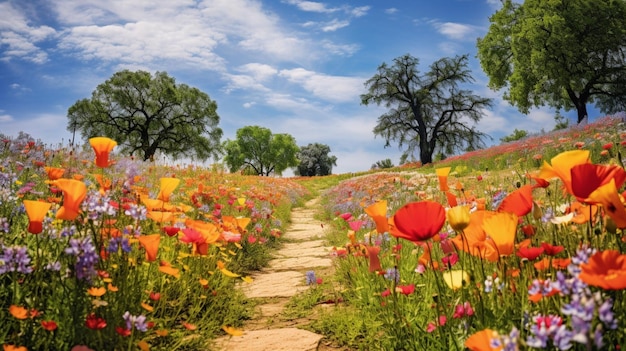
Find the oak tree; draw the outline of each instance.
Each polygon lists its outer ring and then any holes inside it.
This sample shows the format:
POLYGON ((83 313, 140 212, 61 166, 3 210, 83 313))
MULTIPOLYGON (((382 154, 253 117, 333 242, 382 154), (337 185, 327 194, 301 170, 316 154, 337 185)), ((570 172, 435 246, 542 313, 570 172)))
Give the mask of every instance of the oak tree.
POLYGON ((293 136, 286 134, 272 134, 270 129, 258 126, 247 126, 237 130, 235 140, 226 140, 223 145, 224 158, 224 162, 228 165, 231 172, 244 171, 250 171, 255 174, 264 176, 268 176, 272 174, 281 175, 284 170, 299 165, 296 156, 299 149, 293 136))
POLYGON ((386 146, 390 145, 391 141, 397 141, 400 148, 406 147, 405 155, 411 154, 414 150, 419 149, 420 161, 424 164, 432 163, 435 151, 447 154, 485 147, 484 140, 489 136, 477 130, 473 123, 478 122, 484 114, 484 109, 491 106, 491 100, 476 95, 461 86, 473 82, 473 78, 467 67, 468 63, 467 55, 439 59, 431 64, 429 71, 421 74, 418 68, 418 59, 408 54, 394 59, 393 65, 382 64, 378 68, 378 72, 365 83, 368 93, 361 95, 361 104, 368 105, 372 103, 386 106, 390 110, 378 118, 378 123, 373 130, 374 134, 386 138, 386 146))
POLYGON ((67 129, 71 132, 79 131, 85 139, 97 136, 105 136, 116 140, 121 151, 130 155, 137 153, 145 160, 152 159, 157 151, 173 157, 188 157, 203 160, 218 155, 222 130, 218 127, 219 117, 216 112, 217 104, 204 92, 184 84, 176 84, 175 79, 164 72, 157 72, 153 77, 149 72, 124 70, 114 74, 109 80, 97 86, 90 99, 79 100, 69 108, 67 129))
POLYGON ((602 112, 609 113, 623 111, 626 107, 626 0, 565 0, 561 1, 527 0, 522 3, 509 0, 504 0, 502 8, 489 17, 491 24, 487 34, 478 40, 478 57, 482 67, 489 78, 489 87, 495 90, 504 89, 504 98, 524 113, 528 113, 530 108, 545 105, 564 110, 576 110, 578 124, 587 117, 587 103, 594 103, 602 112))
POLYGON ((306 146, 301 146, 297 156, 299 163, 295 171, 295 175, 306 176, 323 176, 332 174, 332 167, 336 165, 337 157, 328 155, 331 151, 330 147, 327 145, 319 143, 311 143, 306 146))

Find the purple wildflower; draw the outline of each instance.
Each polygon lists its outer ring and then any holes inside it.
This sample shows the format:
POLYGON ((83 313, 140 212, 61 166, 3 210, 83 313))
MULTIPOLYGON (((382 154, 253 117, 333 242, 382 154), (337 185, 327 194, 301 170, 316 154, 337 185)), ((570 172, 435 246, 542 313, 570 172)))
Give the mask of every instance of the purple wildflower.
POLYGON ((33 269, 30 265, 31 258, 28 255, 26 247, 15 246, 13 247, 3 247, 2 255, 0 255, 0 275, 9 272, 16 272, 26 274, 32 273, 33 269))
POLYGON ((71 245, 65 249, 64 252, 69 255, 76 256, 77 258, 75 265, 75 270, 77 278, 83 280, 90 281, 96 274, 95 266, 99 258, 95 248, 90 238, 86 237, 87 238, 71 238, 69 244, 71 245))

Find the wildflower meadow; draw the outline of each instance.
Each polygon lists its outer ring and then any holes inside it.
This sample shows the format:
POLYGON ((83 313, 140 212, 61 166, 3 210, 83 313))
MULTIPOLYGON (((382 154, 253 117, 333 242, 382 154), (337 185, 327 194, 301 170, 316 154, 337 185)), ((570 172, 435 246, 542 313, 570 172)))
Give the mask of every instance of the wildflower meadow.
POLYGON ((84 148, 48 147, 23 134, 2 141, 0 170, 0 342, 5 350, 211 350, 212 340, 221 335, 241 336, 252 309, 238 287, 250 281, 250 273, 265 266, 288 224, 292 208, 319 194, 323 209, 319 216, 329 224, 326 239, 334 265, 331 278, 319 279, 313 270, 306 273, 308 289, 298 299, 325 306, 308 326, 344 350, 619 350, 626 340, 626 235, 626 210, 623 191, 626 174, 621 159, 626 142, 626 129, 621 117, 607 117, 587 126, 533 136, 521 141, 457 156, 423 167, 409 165, 388 170, 310 178, 277 178, 230 174, 216 167, 154 165, 116 154, 114 140, 94 137, 84 148))
POLYGON ((0 285, 0 342, 6 350, 195 350, 210 349, 210 341, 218 335, 226 333, 237 334, 249 311, 244 296, 234 287, 249 280, 247 273, 264 265, 289 219, 289 210, 308 192, 305 188, 287 179, 247 177, 194 167, 161 167, 110 154, 117 143, 109 138, 92 138, 87 149, 48 148, 23 134, 16 138, 3 140, 0 165, 0 285))

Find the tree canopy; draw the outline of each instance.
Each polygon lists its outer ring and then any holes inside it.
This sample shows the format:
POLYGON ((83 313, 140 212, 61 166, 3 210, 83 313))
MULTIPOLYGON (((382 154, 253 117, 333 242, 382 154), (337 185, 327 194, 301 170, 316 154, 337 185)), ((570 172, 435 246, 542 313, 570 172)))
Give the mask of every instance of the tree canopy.
POLYGON ((222 132, 218 125, 220 119, 216 112, 217 104, 206 94, 197 89, 184 84, 176 84, 175 79, 162 72, 157 72, 153 77, 149 72, 124 70, 114 74, 109 80, 97 86, 90 99, 79 100, 69 108, 67 129, 71 132, 79 131, 86 140, 96 136, 105 136, 116 140, 122 152, 132 155, 139 152, 144 160, 149 160, 159 151, 173 157, 183 156, 204 160, 218 154, 222 132))
POLYGON ((528 113, 530 108, 545 105, 559 109, 576 110, 579 124, 587 115, 587 103, 594 103, 602 112, 613 113, 626 109, 626 69, 625 63, 626 33, 626 1, 622 0, 567 0, 561 1, 527 0, 522 4, 509 0, 505 0, 501 9, 490 17, 491 26, 485 37, 478 39, 478 55, 483 69, 489 78, 489 87, 495 90, 505 89, 504 98, 524 113, 528 113))
POLYGON ((323 176, 332 174, 332 167, 336 165, 337 158, 334 156, 330 156, 331 149, 328 145, 317 143, 311 143, 306 146, 301 147, 297 155, 299 162, 295 172, 296 175, 305 176, 323 176))
POLYGON ((268 176, 272 174, 282 175, 282 172, 288 168, 295 167, 299 164, 296 156, 299 149, 293 136, 286 134, 272 134, 270 129, 258 126, 247 126, 237 130, 235 140, 226 140, 223 145, 223 150, 225 154, 224 161, 229 167, 231 172, 244 171, 251 168, 255 174, 268 176))
POLYGON ((420 161, 424 164, 431 163, 436 150, 446 154, 484 147, 484 139, 488 136, 479 131, 471 124, 482 119, 484 108, 491 106, 491 100, 477 96, 461 88, 462 84, 474 82, 468 67, 467 55, 439 59, 430 65, 430 71, 420 75, 418 68, 418 59, 408 54, 394 59, 392 66, 384 63, 378 67, 378 72, 365 83, 369 93, 361 95, 361 102, 365 105, 372 103, 386 106, 390 110, 378 118, 378 123, 373 130, 374 134, 385 138, 387 147, 393 141, 397 141, 401 149, 406 146, 405 154, 411 153, 418 148, 420 153, 420 161))

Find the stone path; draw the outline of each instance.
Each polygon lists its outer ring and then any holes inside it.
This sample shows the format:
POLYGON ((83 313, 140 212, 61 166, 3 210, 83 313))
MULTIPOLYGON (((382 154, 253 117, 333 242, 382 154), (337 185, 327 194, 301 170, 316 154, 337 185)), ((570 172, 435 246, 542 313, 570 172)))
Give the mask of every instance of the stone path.
POLYGON ((314 219, 319 199, 317 198, 306 203, 304 207, 294 209, 292 213, 292 222, 283 235, 286 243, 276 253, 266 269, 252 275, 253 282, 242 286, 242 290, 248 298, 263 301, 256 308, 255 316, 244 325, 244 335, 237 337, 226 336, 215 341, 219 350, 226 351, 236 350, 255 351, 304 351, 321 350, 319 343, 324 336, 297 327, 307 323, 309 319, 292 319, 282 316, 289 299, 309 288, 306 284, 305 272, 310 270, 329 269, 332 264, 329 254, 331 249, 323 245, 324 228, 322 222, 314 219))

